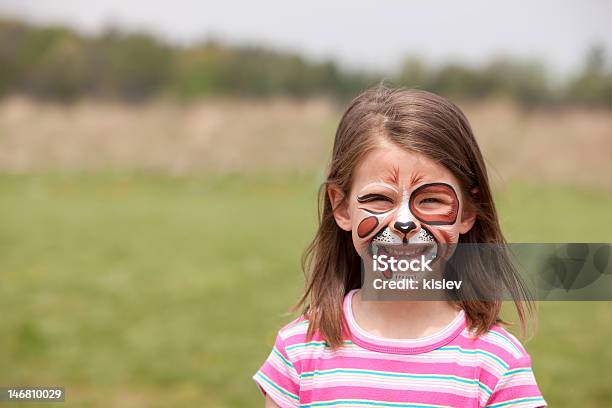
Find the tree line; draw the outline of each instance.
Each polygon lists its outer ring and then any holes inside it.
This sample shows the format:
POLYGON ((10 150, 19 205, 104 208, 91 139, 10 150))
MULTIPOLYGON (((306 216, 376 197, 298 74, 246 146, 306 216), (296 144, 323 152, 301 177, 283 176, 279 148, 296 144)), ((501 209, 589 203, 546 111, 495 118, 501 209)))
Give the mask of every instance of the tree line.
POLYGON ((324 95, 345 99, 382 80, 394 84, 421 88, 452 97, 467 98, 482 98, 496 96, 511 98, 525 105, 578 104, 610 106, 612 99, 612 72, 603 46, 593 46, 584 59, 582 68, 562 83, 553 83, 545 66, 539 61, 499 57, 477 67, 456 63, 432 67, 417 57, 406 58, 397 74, 341 69, 333 60, 311 61, 296 53, 280 52, 262 47, 229 45, 212 39, 188 46, 171 45, 150 34, 127 32, 111 27, 98 35, 88 36, 62 26, 37 26, 14 20, 0 19, 0 96, 20 92, 38 98, 67 101, 82 97, 107 97, 138 101, 162 94, 187 99, 201 96, 228 95, 259 97, 282 95, 297 97, 324 95))

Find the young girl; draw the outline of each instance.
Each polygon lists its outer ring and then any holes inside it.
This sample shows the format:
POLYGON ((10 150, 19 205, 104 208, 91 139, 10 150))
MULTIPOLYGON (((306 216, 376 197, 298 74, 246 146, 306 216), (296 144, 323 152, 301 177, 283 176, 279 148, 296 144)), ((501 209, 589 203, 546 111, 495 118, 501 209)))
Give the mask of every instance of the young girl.
MULTIPOLYGON (((302 316, 280 329, 271 354, 253 378, 266 397, 267 407, 506 407, 546 407, 534 377, 529 355, 515 337, 499 326, 501 301, 462 297, 460 292, 451 300, 378 301, 367 299, 362 288, 362 258, 379 242, 430 243, 438 247, 460 243, 504 243, 488 182, 484 161, 467 120, 459 108, 446 99, 425 91, 406 89, 388 89, 380 85, 360 95, 351 102, 338 127, 327 177, 320 194, 321 205, 319 229, 305 256, 308 279, 305 293, 299 303, 304 309, 302 316)), ((514 298, 522 325, 532 308, 529 302, 525 308, 519 298, 522 288, 506 258, 499 270, 480 270, 476 278, 488 281, 503 280, 514 298)))

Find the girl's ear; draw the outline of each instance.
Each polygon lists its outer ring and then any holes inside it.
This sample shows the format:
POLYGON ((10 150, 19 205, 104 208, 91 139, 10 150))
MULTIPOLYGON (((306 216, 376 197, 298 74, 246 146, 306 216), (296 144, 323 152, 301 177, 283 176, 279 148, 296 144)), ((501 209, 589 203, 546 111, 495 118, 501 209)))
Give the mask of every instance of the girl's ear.
POLYGON ((464 234, 470 231, 474 224, 476 220, 476 211, 470 210, 466 210, 462 212, 461 216, 461 220, 459 224, 459 232, 460 234, 464 234))
MULTIPOLYGON (((464 206, 467 207, 462 211, 461 215, 461 219, 459 225, 459 233, 464 234, 470 231, 474 224, 477 216, 477 211, 472 204, 464 206)), ((473 189, 471 192, 472 197, 476 197, 478 193, 478 189, 473 189)))
POLYGON ((338 226, 342 229, 346 231, 352 231, 352 224, 350 215, 349 206, 348 200, 343 199, 345 198, 344 194, 340 188, 336 185, 330 185, 327 190, 328 196, 330 200, 333 210, 333 214, 336 222, 338 226))

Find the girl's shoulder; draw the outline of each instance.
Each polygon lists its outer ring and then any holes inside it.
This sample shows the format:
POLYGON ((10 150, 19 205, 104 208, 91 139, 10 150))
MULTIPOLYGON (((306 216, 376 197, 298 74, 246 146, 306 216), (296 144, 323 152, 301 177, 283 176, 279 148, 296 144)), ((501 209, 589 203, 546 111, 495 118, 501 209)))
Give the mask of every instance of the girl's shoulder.
POLYGON ((473 339, 475 346, 482 358, 481 380, 488 378, 488 387, 489 393, 486 406, 499 406, 544 407, 546 403, 542 396, 537 384, 533 371, 530 356, 519 340, 506 329, 498 325, 494 325, 489 331, 473 339))
POLYGON ((529 366, 531 362, 530 356, 521 342, 511 333, 503 327, 494 324, 487 332, 478 336, 467 334, 471 341, 472 347, 496 358, 502 361, 507 368, 523 366, 529 366))
POLYGON ((302 315, 281 327, 277 333, 273 351, 278 353, 291 367, 297 374, 301 373, 302 362, 315 358, 325 351, 327 344, 317 331, 313 336, 309 338, 308 333, 310 322, 307 317, 302 315))
POLYGON ((308 319, 305 315, 301 315, 290 322, 281 327, 278 331, 277 338, 282 342, 284 346, 289 346, 303 343, 306 341, 309 324, 310 323, 308 319))
POLYGON ((285 354, 288 359, 294 362, 318 358, 333 352, 330 345, 326 340, 319 330, 315 330, 310 337, 309 334, 310 321, 306 316, 302 315, 280 328, 276 336, 275 346, 278 350, 285 354))

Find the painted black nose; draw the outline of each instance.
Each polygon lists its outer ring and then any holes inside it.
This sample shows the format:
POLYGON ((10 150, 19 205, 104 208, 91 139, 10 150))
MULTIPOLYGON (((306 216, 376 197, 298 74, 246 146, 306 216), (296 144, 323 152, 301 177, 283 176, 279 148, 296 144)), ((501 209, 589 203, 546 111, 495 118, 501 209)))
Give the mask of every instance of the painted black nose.
POLYGON ((394 223, 394 228, 406 234, 413 230, 417 227, 415 223, 412 221, 404 222, 400 222, 398 221, 394 223))

